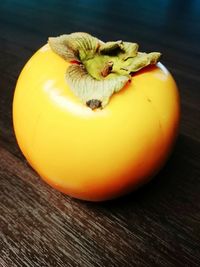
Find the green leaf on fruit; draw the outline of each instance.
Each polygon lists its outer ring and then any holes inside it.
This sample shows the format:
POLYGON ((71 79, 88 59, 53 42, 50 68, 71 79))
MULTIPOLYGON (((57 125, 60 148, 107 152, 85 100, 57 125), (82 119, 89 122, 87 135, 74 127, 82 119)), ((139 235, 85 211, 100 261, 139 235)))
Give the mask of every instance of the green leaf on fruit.
POLYGON ((149 65, 154 65, 159 61, 161 54, 158 52, 146 53, 138 52, 138 44, 129 42, 118 41, 104 42, 94 37, 87 33, 77 32, 78 33, 67 34, 56 37, 51 37, 48 42, 52 50, 67 61, 73 63, 66 69, 66 79, 72 91, 81 101, 92 109, 99 108, 104 108, 108 103, 112 95, 122 89, 131 78, 131 74, 149 65))

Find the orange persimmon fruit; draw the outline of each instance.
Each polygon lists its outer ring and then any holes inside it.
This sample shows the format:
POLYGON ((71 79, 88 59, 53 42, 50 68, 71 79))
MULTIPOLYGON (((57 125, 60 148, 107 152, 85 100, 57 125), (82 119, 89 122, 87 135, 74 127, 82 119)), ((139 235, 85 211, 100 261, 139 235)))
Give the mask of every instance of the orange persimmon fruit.
POLYGON ((176 84, 168 70, 159 62, 155 66, 147 67, 135 74, 130 82, 120 91, 113 95, 109 103, 102 109, 93 110, 80 102, 70 89, 65 79, 65 73, 70 64, 51 50, 50 45, 46 44, 34 54, 25 66, 19 77, 16 87, 13 104, 13 114, 14 128, 18 144, 25 157, 33 168, 48 184, 70 196, 84 200, 99 201, 115 198, 130 192, 149 181, 162 167, 169 156, 172 149, 178 132, 180 112, 179 96, 176 84))

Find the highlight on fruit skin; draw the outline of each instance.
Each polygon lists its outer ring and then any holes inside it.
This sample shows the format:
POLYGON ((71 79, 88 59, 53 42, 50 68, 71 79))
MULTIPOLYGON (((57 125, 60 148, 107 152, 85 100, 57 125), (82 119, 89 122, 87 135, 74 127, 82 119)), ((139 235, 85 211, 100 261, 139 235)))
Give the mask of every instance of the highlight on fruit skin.
MULTIPOLYGON (((70 42, 67 38, 67 56, 62 56, 48 43, 41 48, 32 56, 23 69, 17 82, 13 103, 13 121, 16 138, 22 152, 29 163, 42 179, 53 187, 70 196, 88 201, 102 201, 115 198, 131 192, 149 181, 163 166, 169 157, 172 150, 178 133, 180 117, 180 103, 178 91, 175 81, 164 65, 159 62, 160 54, 156 59, 140 70, 133 73, 133 63, 138 56, 138 45, 120 41, 105 43, 96 38, 96 48, 91 44, 89 51, 82 50, 77 52, 77 43, 70 43, 72 38, 88 38, 87 34, 70 34, 70 42), (70 74, 72 66, 82 68, 84 72, 79 78, 80 71, 70 74), (111 82, 118 88, 111 91, 111 82), (127 51, 123 52, 125 46, 130 56, 126 55, 127 51), (69 49, 73 46, 69 59, 69 49), (86 90, 84 97, 81 91, 86 90), (104 89, 98 92, 98 88, 104 89), (93 84, 99 82, 98 86, 93 84), (93 87, 97 91, 93 92, 93 87), (90 67, 94 64, 95 68, 90 67)), ((59 37, 53 41, 60 41, 59 37)))

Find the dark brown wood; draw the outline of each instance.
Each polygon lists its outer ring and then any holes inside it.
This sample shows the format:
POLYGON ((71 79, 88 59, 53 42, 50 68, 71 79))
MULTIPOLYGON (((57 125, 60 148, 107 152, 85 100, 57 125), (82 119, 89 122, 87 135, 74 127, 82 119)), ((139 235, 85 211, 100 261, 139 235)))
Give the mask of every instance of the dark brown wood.
POLYGON ((23 266, 38 267, 55 266, 79 266, 83 267, 136 266, 200 266, 200 104, 200 5, 199 1, 162 0, 164 1, 141 1, 34 1, 5 0, 0 2, 0 267, 23 266), (87 31, 105 40, 118 40, 137 41, 145 51, 156 50, 163 52, 162 61, 173 74, 179 86, 182 103, 182 117, 180 133, 173 154, 164 168, 151 183, 129 195, 115 200, 102 203, 91 203, 72 199, 56 191, 43 182, 29 166, 19 150, 15 140, 12 124, 12 99, 17 78, 24 64, 35 51, 46 42, 48 37, 75 31, 87 31))

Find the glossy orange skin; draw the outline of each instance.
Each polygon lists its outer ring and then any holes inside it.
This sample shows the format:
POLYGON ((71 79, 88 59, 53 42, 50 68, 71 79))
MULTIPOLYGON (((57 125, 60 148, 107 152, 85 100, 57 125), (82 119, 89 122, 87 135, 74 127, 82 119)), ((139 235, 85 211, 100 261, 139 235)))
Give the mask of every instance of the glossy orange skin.
POLYGON ((73 197, 86 200, 99 201, 115 198, 131 191, 150 180, 161 168, 166 161, 171 151, 178 132, 180 109, 179 97, 176 85, 172 77, 165 67, 160 63, 155 67, 147 68, 135 74, 131 82, 124 89, 112 96, 108 105, 102 110, 93 111, 80 102, 69 89, 64 77, 68 63, 50 50, 49 45, 45 45, 29 60, 19 77, 15 92, 13 106, 13 118, 16 137, 19 145, 24 155, 30 164, 45 181, 55 188, 73 197))

